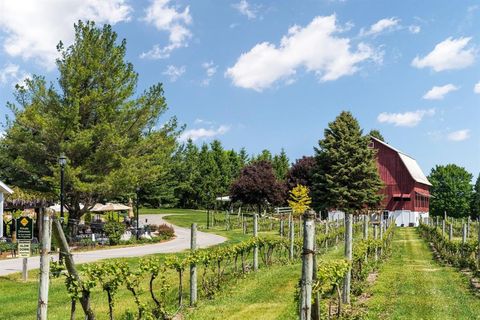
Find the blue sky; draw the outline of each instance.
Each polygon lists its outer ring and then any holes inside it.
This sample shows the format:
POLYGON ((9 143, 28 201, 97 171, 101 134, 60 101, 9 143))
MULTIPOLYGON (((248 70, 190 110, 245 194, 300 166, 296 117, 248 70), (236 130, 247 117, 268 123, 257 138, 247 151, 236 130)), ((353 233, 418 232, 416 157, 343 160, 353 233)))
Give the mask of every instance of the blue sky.
POLYGON ((480 169, 480 3, 476 1, 342 1, 328 0, 278 1, 240 0, 226 1, 200 0, 194 1, 174 0, 138 1, 116 0, 93 1, 29 0, 0 0, 0 111, 2 120, 7 112, 6 101, 13 101, 13 85, 32 74, 39 74, 54 82, 58 75, 54 65, 56 43, 62 39, 67 45, 72 41, 73 23, 79 19, 93 19, 99 24, 110 23, 119 36, 127 40, 127 59, 133 63, 139 75, 139 92, 157 82, 163 82, 169 110, 162 121, 175 114, 187 127, 183 137, 192 137, 198 144, 218 137, 228 149, 246 147, 250 153, 257 153, 266 148, 275 153, 284 147, 292 161, 303 155, 311 155, 326 126, 343 110, 349 110, 356 116, 364 130, 379 129, 389 143, 417 159, 426 174, 437 164, 454 163, 465 167, 476 176, 480 169))

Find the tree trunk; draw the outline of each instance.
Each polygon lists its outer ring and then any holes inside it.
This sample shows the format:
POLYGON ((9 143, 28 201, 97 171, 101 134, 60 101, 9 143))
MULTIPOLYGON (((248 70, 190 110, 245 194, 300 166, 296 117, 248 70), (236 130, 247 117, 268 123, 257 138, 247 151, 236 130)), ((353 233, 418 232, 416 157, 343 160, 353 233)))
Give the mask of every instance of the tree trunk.
MULTIPOLYGON (((345 259, 350 262, 352 261, 352 248, 353 238, 352 221, 353 217, 352 213, 346 213, 345 216, 345 259)), ((342 298, 344 304, 350 304, 351 277, 351 266, 350 266, 345 276, 343 294, 342 298)))

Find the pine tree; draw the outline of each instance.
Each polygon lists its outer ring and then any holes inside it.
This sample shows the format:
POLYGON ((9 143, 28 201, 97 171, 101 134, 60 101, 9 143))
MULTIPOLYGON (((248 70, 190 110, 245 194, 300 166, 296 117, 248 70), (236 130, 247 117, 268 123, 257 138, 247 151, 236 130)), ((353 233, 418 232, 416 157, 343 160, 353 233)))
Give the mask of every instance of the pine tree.
POLYGON ((214 205, 216 197, 221 195, 219 191, 220 171, 215 161, 213 154, 205 142, 201 147, 198 159, 198 173, 197 180, 194 184, 194 189, 195 189, 199 199, 199 206, 205 208, 212 208, 214 205))
POLYGON ((315 148, 316 165, 313 171, 313 183, 312 190, 314 201, 313 206, 317 211, 335 209, 342 210, 348 213, 358 214, 367 207, 374 207, 381 201, 382 197, 379 192, 382 186, 376 165, 375 151, 368 147, 369 138, 362 135, 362 131, 357 120, 348 112, 343 111, 325 130, 324 139, 319 141, 319 148, 315 148))
POLYGON ((284 181, 287 175, 290 165, 289 160, 284 149, 282 147, 280 154, 273 157, 272 164, 276 176, 278 180, 284 181))
POLYGON ((480 218, 480 173, 479 176, 477 178, 474 188, 474 193, 472 197, 471 208, 472 216, 476 218, 480 218))
MULTIPOLYGON (((364 136, 358 122, 351 113, 343 111, 325 130, 324 139, 319 141, 319 148, 315 148, 316 156, 316 162, 313 185, 314 208, 321 210, 339 209, 345 212, 345 226, 346 230, 345 243, 345 259, 352 261, 352 248, 353 234, 352 227, 353 214, 357 214, 369 207, 373 207, 379 204, 381 200, 380 192, 382 185, 377 169, 374 150, 368 147, 370 140, 368 136, 364 136)), ((351 268, 345 276, 342 299, 344 303, 350 303, 351 275, 351 268)))
POLYGON ((383 136, 380 132, 380 131, 376 129, 372 129, 368 134, 368 136, 370 136, 376 138, 381 141, 384 142, 385 140, 383 136))

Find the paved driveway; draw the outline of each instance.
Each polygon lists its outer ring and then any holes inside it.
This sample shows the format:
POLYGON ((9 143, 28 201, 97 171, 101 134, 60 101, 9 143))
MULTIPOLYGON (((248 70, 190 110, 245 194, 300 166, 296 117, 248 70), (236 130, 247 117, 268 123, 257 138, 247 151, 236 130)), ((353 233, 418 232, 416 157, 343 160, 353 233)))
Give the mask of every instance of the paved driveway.
MULTIPOLYGON (((180 252, 190 247, 190 230, 185 228, 174 226, 162 218, 168 214, 157 215, 154 214, 150 215, 140 215, 140 225, 144 225, 147 218, 148 224, 159 224, 166 223, 174 228, 176 237, 170 241, 154 244, 143 245, 132 247, 109 249, 98 250, 83 252, 73 253, 75 263, 83 263, 92 262, 104 259, 130 257, 137 257, 160 253, 169 253, 180 252)), ((22 258, 14 258, 16 259, 0 260, 0 276, 4 276, 13 273, 22 271, 22 258)), ((203 232, 197 232, 197 245, 202 248, 219 244, 227 240, 225 237, 203 232)), ((28 258, 28 269, 38 269, 40 262, 39 256, 28 258)), ((58 254, 51 255, 54 259, 58 258, 58 254)))

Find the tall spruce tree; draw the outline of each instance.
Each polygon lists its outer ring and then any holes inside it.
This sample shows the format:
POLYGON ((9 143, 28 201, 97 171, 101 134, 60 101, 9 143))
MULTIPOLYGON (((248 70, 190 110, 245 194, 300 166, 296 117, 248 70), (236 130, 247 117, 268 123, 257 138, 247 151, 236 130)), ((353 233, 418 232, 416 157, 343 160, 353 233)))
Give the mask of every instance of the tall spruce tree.
POLYGON ((480 218, 480 173, 477 178, 476 182, 474 186, 474 192, 472 197, 471 208, 472 216, 475 218, 480 218))
MULTIPOLYGON (((314 202, 313 206, 317 210, 326 210, 337 209, 345 212, 346 235, 345 240, 345 256, 347 260, 352 261, 352 231, 353 215, 358 214, 370 207, 374 207, 379 204, 382 198, 380 192, 382 185, 376 165, 375 151, 369 147, 369 136, 363 136, 359 123, 350 112, 343 111, 325 130, 324 137, 319 143, 319 147, 315 149, 316 165, 314 169, 312 190, 314 202)), ((350 303, 351 270, 348 271, 344 282, 343 299, 344 303, 350 303)))
POLYGON ((282 147, 280 154, 274 156, 272 161, 272 165, 276 176, 278 180, 284 181, 287 175, 290 165, 288 157, 284 149, 282 147))

